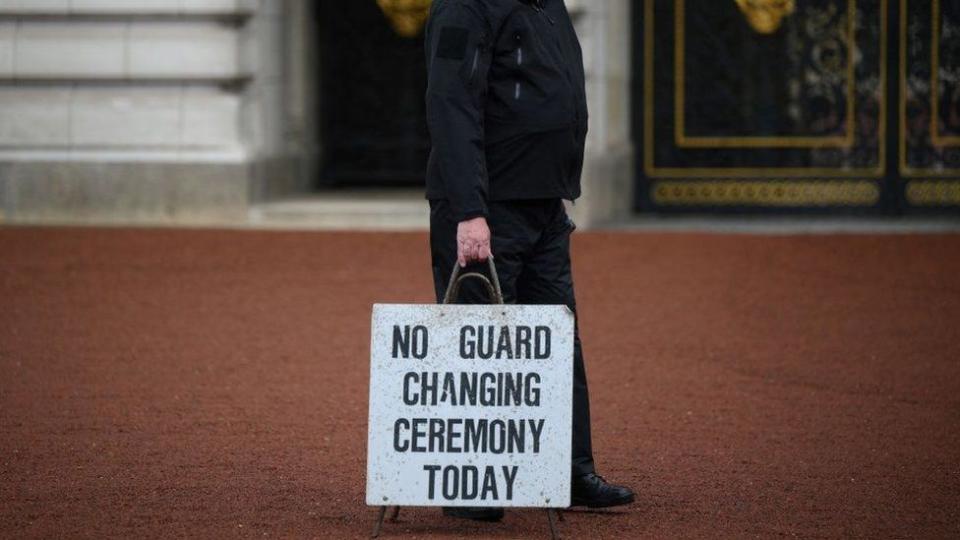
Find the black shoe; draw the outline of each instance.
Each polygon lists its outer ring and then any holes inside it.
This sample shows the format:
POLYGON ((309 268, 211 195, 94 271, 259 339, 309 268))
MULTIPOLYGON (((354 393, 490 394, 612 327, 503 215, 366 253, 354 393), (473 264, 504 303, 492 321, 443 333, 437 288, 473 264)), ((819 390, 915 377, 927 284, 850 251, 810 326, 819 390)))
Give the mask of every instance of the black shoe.
POLYGON ((603 477, 592 473, 572 478, 571 501, 571 506, 585 506, 591 508, 602 508, 623 505, 634 502, 634 493, 628 488, 607 483, 603 477))
POLYGON ((504 516, 504 512, 503 508, 495 507, 443 507, 442 510, 445 516, 485 522, 499 522, 504 516))

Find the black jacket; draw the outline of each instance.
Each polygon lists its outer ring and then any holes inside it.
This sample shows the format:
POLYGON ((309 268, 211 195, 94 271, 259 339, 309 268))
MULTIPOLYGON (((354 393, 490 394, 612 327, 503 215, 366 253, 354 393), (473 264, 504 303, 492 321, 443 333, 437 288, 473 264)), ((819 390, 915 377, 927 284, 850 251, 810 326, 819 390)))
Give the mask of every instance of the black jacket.
POLYGON ((587 118, 582 52, 563 0, 434 0, 426 32, 426 54, 428 85, 426 96, 427 118, 432 144, 427 170, 427 199, 446 199, 456 220, 488 215, 486 201, 557 198, 573 200, 579 196, 587 118))

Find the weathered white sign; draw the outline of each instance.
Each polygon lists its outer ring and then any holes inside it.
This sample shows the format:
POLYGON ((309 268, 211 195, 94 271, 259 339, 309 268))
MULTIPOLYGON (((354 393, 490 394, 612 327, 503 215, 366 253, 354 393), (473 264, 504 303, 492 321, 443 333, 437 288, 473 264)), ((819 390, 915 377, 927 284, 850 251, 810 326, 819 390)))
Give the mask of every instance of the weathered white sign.
POLYGON ((572 375, 574 316, 566 306, 498 305, 374 305, 372 323, 367 475, 367 504, 377 506, 452 506, 569 507, 571 455, 572 375))

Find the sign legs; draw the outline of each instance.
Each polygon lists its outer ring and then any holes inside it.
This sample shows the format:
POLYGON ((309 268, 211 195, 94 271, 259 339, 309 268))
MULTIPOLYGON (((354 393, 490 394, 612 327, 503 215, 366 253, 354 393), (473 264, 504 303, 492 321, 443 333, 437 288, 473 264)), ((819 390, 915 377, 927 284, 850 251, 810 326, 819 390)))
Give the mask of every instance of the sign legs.
MULTIPOLYGON (((551 536, 551 540, 560 540, 556 523, 563 520, 562 512, 551 508, 546 510, 550 528, 551 536)), ((377 519, 375 523, 371 538, 378 538, 381 532, 383 523, 386 518, 388 507, 383 505, 379 510, 377 519)), ((387 519, 392 522, 397 521, 400 510, 399 506, 390 507, 390 515, 387 519)))
MULTIPOLYGON (((371 538, 377 538, 380 534, 387 511, 388 507, 382 506, 379 511, 377 520, 375 523, 371 538)), ((391 509, 390 515, 387 519, 391 522, 397 521, 400 510, 400 506, 394 506, 389 508, 391 509)))
POLYGON ((375 523, 371 538, 376 538, 379 536, 387 509, 387 506, 381 506, 378 513, 378 517, 375 523))
POLYGON ((550 527, 551 537, 552 540, 559 540, 559 536, 557 532, 556 521, 562 520, 562 515, 557 511, 553 509, 547 509, 547 514, 550 527))

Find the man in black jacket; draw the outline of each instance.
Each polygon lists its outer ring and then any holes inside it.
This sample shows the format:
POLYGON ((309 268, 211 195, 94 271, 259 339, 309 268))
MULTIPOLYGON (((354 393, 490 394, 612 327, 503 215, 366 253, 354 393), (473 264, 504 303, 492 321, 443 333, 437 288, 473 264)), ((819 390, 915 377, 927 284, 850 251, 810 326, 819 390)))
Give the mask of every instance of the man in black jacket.
MULTIPOLYGON (((453 264, 470 265, 495 257, 506 301, 527 304, 566 304, 576 313, 569 250, 569 235, 574 229, 562 202, 578 198, 587 124, 587 112, 582 54, 570 17, 562 0, 434 0, 426 33, 428 84, 426 103, 432 149, 428 163, 426 195, 431 205, 431 253, 437 299, 443 298, 453 264)), ((596 474, 592 455, 588 391, 578 332, 574 344, 574 393, 572 467, 572 505, 604 508, 633 502, 634 496, 630 489, 612 485, 596 474)), ((503 509, 449 509, 446 514, 477 519, 499 520, 503 509)), ((485 291, 473 283, 463 285, 461 300, 470 303, 486 303, 485 291)))

